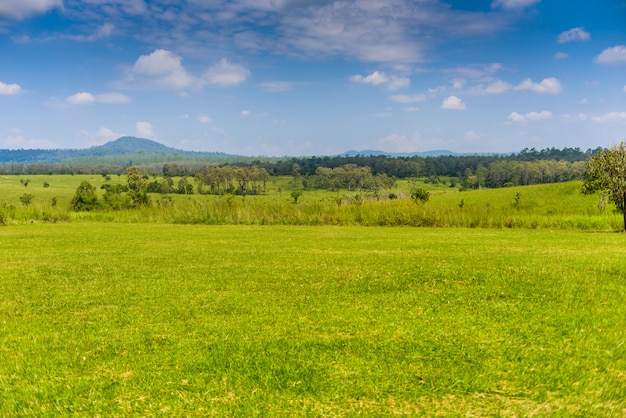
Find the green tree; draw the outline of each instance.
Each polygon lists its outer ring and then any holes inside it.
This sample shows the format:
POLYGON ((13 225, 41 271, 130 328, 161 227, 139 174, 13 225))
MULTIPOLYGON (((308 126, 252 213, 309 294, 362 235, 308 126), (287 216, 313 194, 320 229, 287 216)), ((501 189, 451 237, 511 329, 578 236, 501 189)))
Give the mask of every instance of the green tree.
POLYGON ((71 201, 70 206, 72 210, 77 211, 91 211, 97 209, 98 205, 99 205, 96 193, 96 188, 86 181, 82 181, 76 191, 75 195, 71 201))
POLYGON ((607 150, 600 151, 588 160, 586 166, 586 171, 582 189, 583 194, 591 194, 599 191, 603 191, 607 193, 609 199, 623 215, 624 223, 624 232, 626 232, 626 143, 622 142, 618 145, 613 145, 607 150))
POLYGON ((302 191, 292 191, 291 194, 291 196, 294 200, 294 204, 297 204, 298 200, 302 195, 302 191))
POLYGON ((147 193, 147 184, 145 180, 143 172, 137 167, 134 166, 127 169, 128 196, 131 198, 135 207, 142 206, 150 204, 150 199, 147 193))
POLYGON ((25 206, 29 206, 31 204, 32 200, 34 197, 34 195, 30 194, 24 193, 20 198, 21 203, 25 206))
POLYGON ((411 197, 416 203, 420 202, 425 203, 429 201, 430 196, 430 192, 422 188, 416 188, 412 190, 411 197))

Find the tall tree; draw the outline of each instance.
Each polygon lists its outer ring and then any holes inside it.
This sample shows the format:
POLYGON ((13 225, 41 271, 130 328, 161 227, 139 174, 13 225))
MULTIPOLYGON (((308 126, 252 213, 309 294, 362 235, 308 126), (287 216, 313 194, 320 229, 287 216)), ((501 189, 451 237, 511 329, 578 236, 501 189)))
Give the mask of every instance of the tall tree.
POLYGON ((131 198, 135 207, 140 206, 147 205, 150 203, 150 199, 147 193, 147 184, 143 176, 143 172, 137 167, 134 166, 127 169, 128 194, 131 198))
POLYGON ((617 209, 622 212, 624 220, 624 230, 626 233, 626 143, 622 142, 618 145, 613 145, 607 150, 601 151, 597 153, 587 162, 584 182, 582 191, 586 194, 594 193, 597 191, 605 191, 608 195, 609 200, 614 203, 617 209))

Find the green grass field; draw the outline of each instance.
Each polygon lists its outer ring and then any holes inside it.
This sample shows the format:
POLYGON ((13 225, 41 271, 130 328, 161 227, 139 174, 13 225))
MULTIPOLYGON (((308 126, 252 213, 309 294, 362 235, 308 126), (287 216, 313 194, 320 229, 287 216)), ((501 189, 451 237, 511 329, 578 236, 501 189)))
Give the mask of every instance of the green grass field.
MULTIPOLYGON (((624 416, 626 409, 626 236, 620 233, 516 229, 228 225, 224 226, 81 222, 49 224, 36 222, 0 227, 0 400, 0 415, 77 416, 199 416, 405 414, 433 416, 624 416)), ((474 203, 467 193, 467 207, 474 203)))
MULTIPOLYGON (((73 212, 69 210, 70 202, 80 182, 86 180, 94 186, 101 198, 104 191, 99 187, 108 182, 100 175, 34 175, 30 176, 0 176, 0 225, 36 222, 76 222, 89 221, 104 222, 231 225, 237 224, 280 225, 346 225, 492 228, 510 228, 608 231, 623 230, 623 215, 614 212, 612 203, 601 207, 599 195, 581 195, 581 182, 576 182, 460 192, 445 185, 416 184, 430 190, 431 196, 429 203, 417 204, 407 197, 389 201, 388 195, 409 196, 411 192, 411 183, 400 180, 395 188, 374 193, 366 192, 359 200, 355 191, 304 190, 296 205, 290 192, 302 189, 302 185, 287 177, 271 178, 263 195, 255 196, 151 194, 152 205, 138 210, 100 210, 93 212, 73 212), (33 196, 31 204, 25 207, 19 200, 25 193, 33 196), (22 182, 26 179, 31 180, 26 188, 22 182)), ((112 176, 110 183, 125 183, 125 176, 112 176)))

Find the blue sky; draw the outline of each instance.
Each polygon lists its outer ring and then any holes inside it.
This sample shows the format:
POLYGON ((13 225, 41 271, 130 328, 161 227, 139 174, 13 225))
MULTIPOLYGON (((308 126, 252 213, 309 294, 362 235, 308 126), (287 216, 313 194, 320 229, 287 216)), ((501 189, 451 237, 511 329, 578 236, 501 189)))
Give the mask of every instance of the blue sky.
POLYGON ((460 152, 511 152, 527 148, 568 147, 593 148, 626 141, 626 0, 571 1, 551 0, 185 0, 0 0, 0 148, 87 148, 127 135, 144 137, 181 149, 272 156, 330 155, 350 150, 378 149, 394 153, 444 149, 460 152))

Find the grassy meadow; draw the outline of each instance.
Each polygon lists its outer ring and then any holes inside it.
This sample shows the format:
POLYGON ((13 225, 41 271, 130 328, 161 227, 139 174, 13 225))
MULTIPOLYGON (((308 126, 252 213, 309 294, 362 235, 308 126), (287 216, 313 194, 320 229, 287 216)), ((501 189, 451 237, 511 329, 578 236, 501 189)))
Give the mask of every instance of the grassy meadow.
MULTIPOLYGON (((407 197, 412 185, 401 181, 395 189, 355 198, 355 192, 305 190, 296 204, 290 193, 301 185, 289 178, 273 179, 262 196, 152 195, 152 206, 118 211, 70 212, 69 203, 82 179, 99 188, 106 180, 101 176, 0 176, 0 356, 0 416, 288 416, 299 415, 538 416, 624 416, 626 409, 626 234, 613 232, 622 229, 621 218, 595 196, 581 195, 580 182, 460 192, 445 185, 419 184, 431 191, 430 202, 417 204, 408 198, 388 199, 389 193, 407 197), (19 201, 24 192, 34 195, 29 206, 19 201)), ((109 182, 125 182, 124 177, 115 176, 109 182)))
POLYGON ((0 311, 0 415, 331 415, 372 414, 546 416, 621 416, 626 410, 626 237, 622 234, 573 231, 362 227, 230 226, 96 223, 17 225, 0 229, 1 282, 0 311))
POLYGON ((434 185, 416 181, 415 186, 427 189, 432 193, 428 203, 416 203, 408 197, 414 184, 401 179, 393 189, 359 193, 354 191, 302 190, 301 182, 288 177, 273 177, 268 183, 266 192, 259 196, 151 194, 152 206, 135 209, 114 211, 105 209, 91 212, 73 212, 69 210, 70 202, 81 181, 87 181, 94 186, 101 197, 105 192, 99 188, 106 183, 125 183, 125 176, 114 176, 108 181, 101 175, 34 175, 30 176, 0 176, 0 224, 32 222, 55 222, 78 221, 221 225, 244 224, 273 225, 336 225, 501 228, 541 228, 604 231, 623 229, 623 217, 613 211, 613 205, 605 202, 597 195, 581 195, 581 182, 462 191, 444 184, 434 185), (31 203, 25 207, 19 200, 25 193, 33 196, 31 203), (291 195, 294 190, 303 192, 296 205, 291 195), (22 182, 26 179, 31 180, 26 188, 22 182), (401 198, 389 199, 390 193, 401 198))

